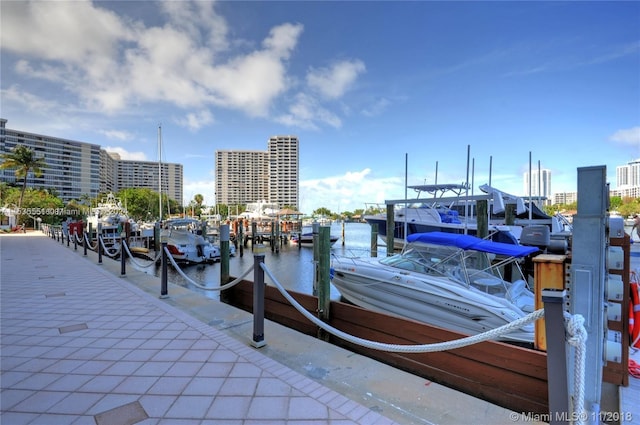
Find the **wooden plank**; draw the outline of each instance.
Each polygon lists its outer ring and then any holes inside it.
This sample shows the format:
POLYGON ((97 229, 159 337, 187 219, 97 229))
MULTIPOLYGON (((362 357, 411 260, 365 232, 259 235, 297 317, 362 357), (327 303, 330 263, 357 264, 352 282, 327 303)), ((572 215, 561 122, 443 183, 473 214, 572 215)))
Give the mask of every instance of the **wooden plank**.
MULTIPOLYGON (((516 411, 543 413, 548 411, 548 393, 546 377, 546 353, 538 351, 493 341, 444 352, 411 354, 405 353, 391 353, 369 349, 346 342, 332 336, 332 342, 425 378, 516 411)), ((412 321, 380 314, 352 305, 333 301, 331 305, 332 316, 329 324, 350 334, 375 341, 402 344, 426 344, 454 340, 464 335, 412 321)), ((265 292, 265 317, 314 337, 317 333, 316 328, 286 301, 276 288, 267 286, 265 292)), ((233 293, 230 297, 240 308, 252 311, 252 282, 244 282, 231 289, 233 293)), ((315 313, 317 306, 317 297, 288 291, 308 311, 315 313)))

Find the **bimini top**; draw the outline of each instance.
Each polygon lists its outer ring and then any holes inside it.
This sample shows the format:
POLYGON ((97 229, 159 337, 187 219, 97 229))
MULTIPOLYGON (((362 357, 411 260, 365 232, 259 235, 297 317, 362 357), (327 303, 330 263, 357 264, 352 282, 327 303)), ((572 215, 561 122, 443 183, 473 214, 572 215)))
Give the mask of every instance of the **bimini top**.
POLYGON ((442 245, 451 246, 466 250, 472 250, 515 257, 523 257, 533 253, 540 249, 536 247, 495 242, 470 235, 442 232, 437 232, 417 233, 412 234, 407 237, 407 242, 418 242, 442 245))

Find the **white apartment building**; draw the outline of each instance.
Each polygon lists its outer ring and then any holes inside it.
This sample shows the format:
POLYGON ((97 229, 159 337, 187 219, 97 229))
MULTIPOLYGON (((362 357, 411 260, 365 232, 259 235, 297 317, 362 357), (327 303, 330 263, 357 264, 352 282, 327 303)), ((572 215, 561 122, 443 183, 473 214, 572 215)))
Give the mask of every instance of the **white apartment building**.
POLYGON ((297 136, 274 136, 269 138, 267 151, 229 150, 216 150, 215 155, 216 183, 216 203, 230 205, 244 205, 262 200, 276 204, 281 208, 285 206, 299 208, 299 142, 297 136))
POLYGON ((640 197, 640 159, 636 159, 624 165, 616 167, 616 189, 611 192, 615 192, 615 196, 636 198, 640 197))
POLYGON ((273 136, 268 140, 269 180, 269 195, 268 199, 270 203, 275 203, 281 207, 290 206, 297 210, 299 209, 299 142, 297 136, 273 136))
MULTIPOLYGON (((158 186, 159 163, 155 162, 122 160, 118 154, 105 151, 96 144, 68 140, 50 136, 34 134, 6 128, 7 119, 0 119, 0 153, 9 153, 18 145, 23 145, 33 150, 37 156, 44 158, 46 165, 40 178, 30 174, 27 179, 27 186, 54 190, 65 203, 73 199, 80 199, 83 194, 95 199, 100 193, 115 192, 125 188, 149 188, 157 192, 158 186)), ((162 192, 182 205, 183 197, 183 168, 182 164, 162 163, 162 192)), ((0 170, 0 181, 10 184, 16 184, 15 170, 0 170)))
POLYGON ((539 197, 546 198, 543 202, 544 205, 551 205, 552 200, 551 183, 551 170, 547 169, 535 169, 531 171, 531 179, 529 178, 530 174, 529 172, 525 172, 523 178, 523 192, 525 196, 535 198, 539 197))
MULTIPOLYGON (((10 153, 17 145, 24 145, 33 151, 37 157, 44 158, 46 166, 42 168, 42 175, 37 177, 31 173, 27 176, 27 186, 54 190, 63 201, 67 202, 73 199, 80 199, 83 194, 96 197, 100 188, 100 176, 101 150, 99 145, 70 140, 49 136, 30 133, 25 131, 6 128, 7 119, 0 119, 0 153, 10 153)), ((10 184, 22 184, 16 180, 15 170, 0 170, 0 181, 10 184)))
POLYGON ((104 154, 101 163, 101 193, 114 192, 127 188, 147 188, 157 192, 159 188, 159 175, 162 174, 162 194, 176 201, 182 205, 183 195, 183 164, 169 163, 161 163, 149 161, 122 160, 119 154, 112 152, 107 152, 103 150, 104 154))

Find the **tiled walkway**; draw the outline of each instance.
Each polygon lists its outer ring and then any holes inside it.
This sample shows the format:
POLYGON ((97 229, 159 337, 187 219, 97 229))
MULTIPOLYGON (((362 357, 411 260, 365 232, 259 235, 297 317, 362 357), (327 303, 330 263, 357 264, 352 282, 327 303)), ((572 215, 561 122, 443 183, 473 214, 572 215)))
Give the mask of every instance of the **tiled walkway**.
POLYGON ((90 424, 94 425, 145 424, 262 425, 291 424, 394 424, 391 420, 266 357, 257 351, 128 284, 91 263, 83 260, 71 250, 59 248, 59 243, 38 233, 23 235, 0 235, 1 336, 0 359, 1 366, 0 423, 9 425, 32 424, 90 424))

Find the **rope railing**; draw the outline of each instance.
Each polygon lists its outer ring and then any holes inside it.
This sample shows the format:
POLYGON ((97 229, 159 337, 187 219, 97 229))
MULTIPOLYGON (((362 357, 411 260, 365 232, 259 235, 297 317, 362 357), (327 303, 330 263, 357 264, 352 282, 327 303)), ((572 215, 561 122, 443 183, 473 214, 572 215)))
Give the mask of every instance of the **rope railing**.
POLYGON ((234 280, 218 287, 212 287, 204 286, 193 280, 186 275, 181 269, 173 257, 169 252, 167 248, 164 247, 166 256, 174 267, 175 270, 186 280, 193 285, 201 289, 211 291, 220 291, 224 290, 229 289, 241 282, 246 276, 254 270, 254 266, 253 265, 240 276, 234 280))
POLYGON ((85 231, 84 236, 84 243, 86 243, 88 248, 93 251, 97 251, 98 247, 98 241, 96 241, 95 246, 89 241, 89 238, 87 233, 85 231))
POLYGON ((138 266, 142 268, 146 268, 151 266, 155 264, 160 258, 161 254, 159 251, 154 259, 149 259, 150 263, 146 264, 143 264, 137 261, 132 253, 129 248, 128 243, 125 242, 124 245, 125 250, 131 262, 138 266))
POLYGON ((103 253, 109 257, 114 258, 121 252, 122 248, 120 245, 118 248, 107 247, 104 242, 104 238, 98 235, 98 239, 103 249, 103 253), (115 251, 112 253, 110 252, 115 251))
MULTIPOLYGON (((374 341, 349 334, 326 323, 303 307, 284 287, 268 268, 264 262, 258 262, 260 268, 271 280, 280 293, 299 313, 316 326, 328 333, 350 343, 370 349, 396 353, 431 353, 456 349, 487 341, 494 340, 526 325, 544 317, 545 313, 544 309, 537 310, 512 322, 486 332, 449 341, 426 344, 393 344, 374 341)), ((573 402, 570 407, 574 424, 581 425, 586 417, 584 404, 585 394, 584 380, 586 357, 586 344, 587 334, 584 324, 584 317, 578 314, 574 315, 564 312, 564 318, 566 333, 566 342, 574 348, 574 369, 572 397, 573 402)), ((240 276, 224 285, 213 287, 206 286, 195 281, 186 275, 165 246, 164 252, 160 253, 152 263, 143 267, 153 264, 164 253, 177 272, 188 282, 200 289, 210 291, 220 291, 229 289, 241 282, 253 271, 257 270, 255 263, 240 276)), ((84 233, 84 242, 94 250, 101 244, 108 256, 113 257, 118 253, 110 255, 102 239, 99 238, 94 248, 88 241, 88 235, 84 233)), ((134 258, 125 242, 124 248, 132 260, 134 258)), ((258 281, 264 286, 264 280, 261 276, 258 281)), ((117 251, 122 251, 122 245, 117 251)), ((264 302, 262 299, 256 302, 264 302)))
MULTIPOLYGON (((291 296, 263 262, 259 265, 271 279, 278 290, 297 311, 314 324, 327 332, 348 342, 372 349, 390 352, 409 353, 420 353, 444 351, 459 348, 494 339, 510 332, 525 325, 544 317, 544 309, 537 310, 521 318, 502 326, 483 333, 450 341, 429 344, 405 345, 382 343, 350 335, 324 322, 309 312, 291 296)), ((573 417, 578 418, 575 425, 581 425, 584 417, 584 381, 587 331, 584 326, 584 316, 565 314, 565 327, 568 335, 567 342, 575 348, 574 389, 573 417)))

